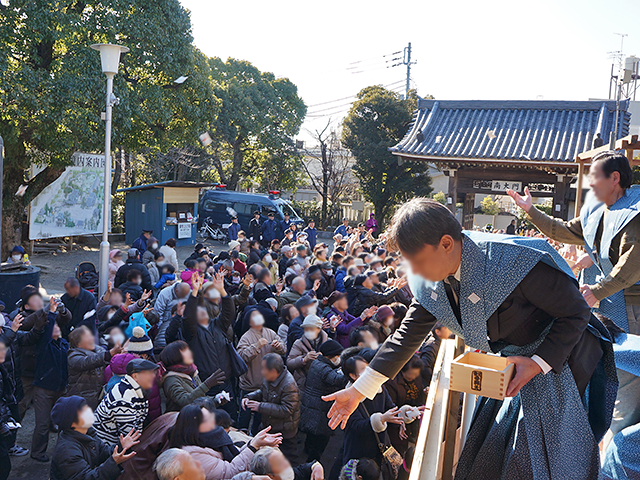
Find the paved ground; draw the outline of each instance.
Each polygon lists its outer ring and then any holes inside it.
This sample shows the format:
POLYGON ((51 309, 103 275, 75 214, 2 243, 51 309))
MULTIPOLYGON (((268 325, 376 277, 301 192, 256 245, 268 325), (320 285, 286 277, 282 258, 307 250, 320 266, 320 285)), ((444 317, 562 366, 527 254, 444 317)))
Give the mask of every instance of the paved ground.
MULTIPOLYGON (((41 276, 41 286, 50 294, 59 294, 64 293, 63 285, 67 277, 74 275, 74 269, 77 264, 83 261, 91 261, 98 267, 99 261, 99 252, 97 248, 85 247, 79 247, 78 249, 68 253, 44 254, 36 254, 31 257, 32 263, 42 269, 41 276)), ((21 457, 11 457, 12 465, 10 479, 45 480, 49 478, 50 463, 39 463, 27 456, 21 457)), ((30 448, 31 442, 31 435, 35 426, 34 409, 30 408, 22 422, 23 428, 18 431, 17 444, 26 448, 30 448)), ((322 460, 327 476, 341 445, 343 432, 339 432, 337 436, 333 437, 322 460)), ((193 252, 193 246, 176 248, 180 265, 193 252)), ((210 241, 205 244, 217 253, 227 246, 219 242, 210 241)), ((56 441, 57 435, 51 434, 47 455, 52 456, 56 441)), ((126 251, 128 246, 121 243, 116 243, 112 247, 126 251)), ((300 462, 306 461, 302 450, 303 444, 299 445, 300 462)), ((302 441, 303 435, 300 435, 302 441)), ((325 242, 329 243, 325 238, 325 242)))

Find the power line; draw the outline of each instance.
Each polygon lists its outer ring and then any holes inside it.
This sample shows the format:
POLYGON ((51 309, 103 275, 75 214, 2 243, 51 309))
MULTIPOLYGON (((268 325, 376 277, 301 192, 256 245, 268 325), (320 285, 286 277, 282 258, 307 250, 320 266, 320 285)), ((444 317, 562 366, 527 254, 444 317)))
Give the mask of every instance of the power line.
MULTIPOLYGON (((352 99, 358 97, 355 94, 350 96, 330 101, 323 102, 316 104, 308 106, 308 109, 312 109, 314 107, 326 105, 333 103, 338 103, 336 102, 352 99)), ((383 86, 383 87, 388 88, 404 82, 404 80, 400 80, 383 86)), ((328 110, 329 108, 325 109, 319 110, 309 113, 311 114, 316 113, 320 111, 328 110)), ((333 107, 338 109, 338 106, 333 107)))

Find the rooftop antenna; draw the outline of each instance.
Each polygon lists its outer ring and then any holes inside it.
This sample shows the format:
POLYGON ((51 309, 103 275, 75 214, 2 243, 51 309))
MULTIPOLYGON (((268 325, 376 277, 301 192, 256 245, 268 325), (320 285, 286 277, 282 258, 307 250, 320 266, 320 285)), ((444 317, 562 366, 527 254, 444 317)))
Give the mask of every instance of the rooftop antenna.
POLYGON ((623 48, 624 42, 624 38, 629 35, 625 33, 615 33, 614 31, 614 35, 620 36, 620 49, 616 51, 608 52, 608 58, 611 58, 612 60, 610 79, 609 94, 609 99, 615 99, 617 94, 617 88, 618 74, 622 68, 624 56, 624 52, 623 48))

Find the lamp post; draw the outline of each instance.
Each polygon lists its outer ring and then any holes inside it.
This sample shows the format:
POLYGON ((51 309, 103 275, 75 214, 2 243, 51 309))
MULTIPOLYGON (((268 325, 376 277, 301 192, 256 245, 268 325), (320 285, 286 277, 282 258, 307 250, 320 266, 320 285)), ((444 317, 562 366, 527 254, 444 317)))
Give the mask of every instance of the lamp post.
POLYGON ((102 218, 103 224, 102 241, 100 245, 99 286, 99 292, 102 296, 107 289, 109 252, 110 245, 108 240, 111 197, 110 191, 111 187, 111 140, 112 118, 112 107, 120 101, 113 93, 113 77, 117 74, 120 61, 120 55, 129 51, 129 48, 123 46, 111 44, 92 44, 91 48, 100 52, 102 70, 107 78, 105 136, 104 189, 104 197, 102 218))

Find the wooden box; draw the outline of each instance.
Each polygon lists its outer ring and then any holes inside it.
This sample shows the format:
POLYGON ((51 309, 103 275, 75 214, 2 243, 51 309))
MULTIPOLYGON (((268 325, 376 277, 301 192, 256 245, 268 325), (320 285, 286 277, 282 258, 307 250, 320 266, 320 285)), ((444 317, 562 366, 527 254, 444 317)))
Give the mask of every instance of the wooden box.
POLYGON ((508 364, 507 359, 503 357, 474 352, 467 352, 453 360, 451 365, 450 382, 450 390, 468 393, 501 400, 505 398, 508 385, 515 372, 514 364, 508 364))

